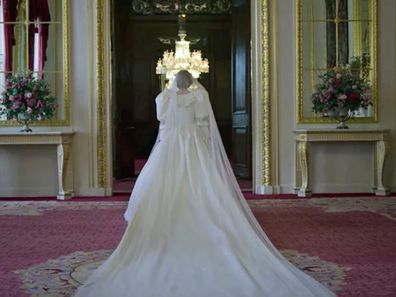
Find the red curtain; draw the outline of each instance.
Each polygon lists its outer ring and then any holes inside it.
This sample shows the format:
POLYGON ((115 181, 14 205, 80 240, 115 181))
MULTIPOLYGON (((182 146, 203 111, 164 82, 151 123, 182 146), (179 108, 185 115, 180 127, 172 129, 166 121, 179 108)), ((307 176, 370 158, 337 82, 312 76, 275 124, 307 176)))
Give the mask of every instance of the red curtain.
POLYGON ((18 0, 0 0, 3 8, 3 21, 5 22, 3 26, 4 32, 5 62, 4 71, 12 71, 13 56, 12 58, 13 45, 15 45, 15 39, 13 30, 14 28, 14 24, 7 24, 7 22, 16 22, 18 0))
POLYGON ((41 73, 45 62, 47 58, 46 55, 46 51, 48 43, 49 29, 49 24, 43 24, 39 22, 47 22, 51 21, 50 11, 48 4, 48 0, 29 0, 29 20, 32 22, 37 22, 35 26, 29 26, 29 69, 34 70, 34 38, 36 33, 38 34, 39 38, 38 61, 39 65, 39 73, 41 73))

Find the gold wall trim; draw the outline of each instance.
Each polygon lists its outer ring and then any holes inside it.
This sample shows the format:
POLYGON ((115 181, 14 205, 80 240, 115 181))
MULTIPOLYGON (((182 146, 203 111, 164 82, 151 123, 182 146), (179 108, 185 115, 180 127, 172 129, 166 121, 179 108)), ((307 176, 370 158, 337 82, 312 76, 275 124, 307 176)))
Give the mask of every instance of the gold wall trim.
POLYGON ((272 167, 271 144, 271 109, 270 86, 270 56, 269 41, 270 37, 269 30, 269 0, 262 0, 262 15, 261 19, 262 41, 262 89, 263 102, 262 111, 262 118, 263 140, 262 146, 263 150, 262 155, 262 175, 263 179, 262 182, 264 186, 272 186, 272 167))
MULTIPOLYGON (((70 33, 70 0, 62 0, 62 48, 62 60, 63 70, 62 68, 64 89, 63 88, 64 111, 64 119, 55 119, 39 121, 35 121, 29 126, 71 126, 71 112, 70 83, 70 50, 71 46, 70 33)), ((15 120, 6 120, 4 121, 0 121, 0 127, 12 127, 18 126, 22 125, 15 120)), ((59 22, 51 22, 51 24, 55 24, 59 22)))
POLYGON ((96 0, 96 68, 97 114, 97 168, 98 174, 97 178, 98 186, 103 189, 106 185, 106 141, 107 137, 106 124, 106 111, 105 88, 105 83, 104 79, 105 77, 105 19, 104 2, 107 0, 96 0))
MULTIPOLYGON (((296 0, 296 26, 296 84, 296 120, 297 124, 333 124, 338 122, 332 119, 319 116, 305 117, 303 109, 303 63, 303 19, 302 21, 303 0, 296 0)), ((371 8, 373 13, 372 17, 373 29, 371 47, 373 68, 372 69, 372 88, 373 116, 371 117, 352 118, 347 122, 354 123, 379 123, 379 114, 378 110, 379 106, 378 101, 378 77, 377 73, 378 65, 378 61, 377 57, 378 53, 378 33, 377 35, 378 27, 378 0, 373 0, 371 3, 371 8)))
POLYGON ((65 119, 62 121, 64 126, 71 126, 71 108, 70 83, 71 79, 70 74, 70 50, 71 46, 70 31, 70 0, 64 0, 62 3, 62 21, 66 23, 62 27, 63 47, 62 52, 63 50, 63 71, 64 93, 64 113, 65 119))
POLYGON ((93 35, 94 29, 94 17, 95 3, 88 1, 87 4, 88 15, 87 24, 89 34, 88 38, 88 55, 89 59, 88 70, 88 115, 88 141, 89 163, 89 179, 89 187, 94 188, 96 184, 96 175, 95 142, 94 138, 96 134, 95 127, 95 117, 96 111, 93 106, 94 101, 94 94, 95 82, 94 78, 95 72, 94 68, 95 58, 91 55, 94 53, 95 45, 95 36, 93 35))

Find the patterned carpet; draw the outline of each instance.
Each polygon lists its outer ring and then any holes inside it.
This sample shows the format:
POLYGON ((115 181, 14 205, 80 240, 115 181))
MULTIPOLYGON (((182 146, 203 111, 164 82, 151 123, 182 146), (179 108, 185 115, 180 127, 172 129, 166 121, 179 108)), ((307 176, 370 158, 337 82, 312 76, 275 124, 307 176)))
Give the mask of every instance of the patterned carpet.
MULTIPOLYGON (((362 198, 325 198, 282 200, 254 200, 249 202, 256 216, 274 243, 290 261, 336 292, 339 296, 396 297, 396 198, 386 198, 364 197, 362 198)), ((126 205, 125 201, 90 202, 28 201, 0 201, 0 296, 5 297, 38 296, 70 296, 73 292, 102 261, 107 258, 119 241, 126 226, 122 216, 126 205)))

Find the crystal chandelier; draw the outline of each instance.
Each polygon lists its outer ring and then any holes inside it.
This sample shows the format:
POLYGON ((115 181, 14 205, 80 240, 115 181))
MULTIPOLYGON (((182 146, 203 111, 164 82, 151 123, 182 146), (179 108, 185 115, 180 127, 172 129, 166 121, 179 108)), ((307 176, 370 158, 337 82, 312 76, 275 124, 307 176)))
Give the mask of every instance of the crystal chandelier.
POLYGON ((167 80, 172 80, 177 72, 181 70, 187 70, 191 73, 194 78, 199 78, 200 74, 209 72, 209 64, 208 60, 202 58, 202 54, 200 50, 190 52, 190 42, 185 40, 187 35, 184 27, 186 15, 179 15, 179 30, 178 35, 180 40, 176 41, 175 52, 166 50, 163 54, 163 57, 158 60, 156 70, 156 74, 165 75, 167 80))

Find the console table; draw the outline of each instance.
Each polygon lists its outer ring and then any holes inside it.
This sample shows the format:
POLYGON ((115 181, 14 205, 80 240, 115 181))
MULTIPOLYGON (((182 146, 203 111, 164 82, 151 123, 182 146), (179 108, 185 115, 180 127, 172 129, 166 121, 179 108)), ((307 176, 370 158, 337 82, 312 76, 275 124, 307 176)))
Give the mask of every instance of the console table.
POLYGON ((375 196, 385 196, 389 194, 389 191, 383 186, 383 174, 384 162, 386 157, 388 142, 389 132, 388 130, 348 129, 343 130, 339 129, 308 129, 306 130, 295 130, 297 150, 297 164, 301 172, 301 185, 297 193, 299 197, 307 197, 311 196, 309 177, 309 158, 310 144, 313 142, 372 142, 376 144, 375 157, 376 162, 375 175, 376 185, 374 189, 375 196))
POLYGON ((56 145, 57 151, 58 181, 58 190, 57 199, 64 200, 73 197, 73 182, 72 178, 73 174, 72 172, 71 149, 74 132, 33 132, 29 133, 13 132, 0 132, 0 145, 2 146, 25 145, 23 146, 32 145, 56 145))

